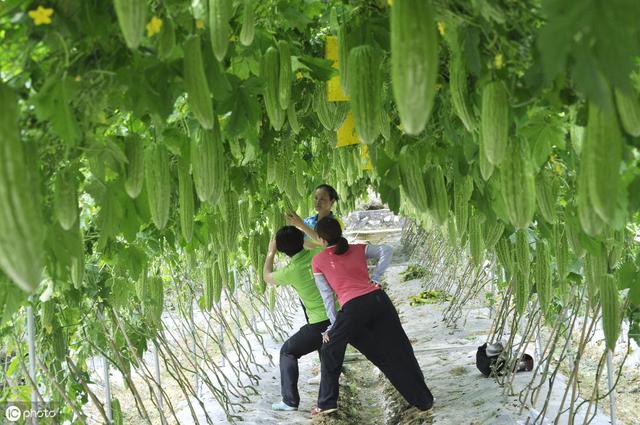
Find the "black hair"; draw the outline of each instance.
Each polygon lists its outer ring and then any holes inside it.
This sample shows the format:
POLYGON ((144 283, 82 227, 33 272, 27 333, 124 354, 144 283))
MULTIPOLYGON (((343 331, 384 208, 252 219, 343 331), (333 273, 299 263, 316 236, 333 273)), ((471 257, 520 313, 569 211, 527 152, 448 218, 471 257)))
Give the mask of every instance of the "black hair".
POLYGON ((327 184, 321 184, 317 186, 315 190, 322 189, 326 191, 329 196, 330 201, 338 201, 339 197, 337 191, 331 186, 327 184))
POLYGON ((304 249, 304 233, 300 230, 293 226, 282 226, 276 234, 276 246, 277 250, 286 254, 287 256, 292 257, 304 249))
POLYGON ((337 255, 341 255, 348 251, 349 247, 348 241, 342 236, 342 229, 339 222, 335 219, 331 217, 325 217, 317 223, 316 231, 321 238, 327 241, 329 245, 335 245, 334 252, 337 255))

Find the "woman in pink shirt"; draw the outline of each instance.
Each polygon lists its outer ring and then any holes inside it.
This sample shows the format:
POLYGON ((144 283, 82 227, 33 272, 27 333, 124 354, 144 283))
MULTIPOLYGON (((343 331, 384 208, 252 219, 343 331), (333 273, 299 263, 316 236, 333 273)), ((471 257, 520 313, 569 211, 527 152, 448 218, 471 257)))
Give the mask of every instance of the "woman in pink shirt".
POLYGON ((349 244, 342 234, 341 225, 334 219, 327 217, 318 222, 316 230, 326 248, 312 258, 312 271, 329 315, 334 308, 333 293, 337 296, 342 309, 334 316, 335 320, 324 333, 321 351, 321 382, 317 406, 312 411, 312 416, 336 411, 339 392, 339 379, 347 343, 351 344, 377 366, 410 404, 425 412, 433 406, 433 397, 425 383, 424 378, 408 338, 402 327, 396 310, 389 298, 379 285, 381 276, 390 264, 393 249, 386 245, 349 244), (369 258, 377 259, 378 263, 370 278, 366 262, 369 258))

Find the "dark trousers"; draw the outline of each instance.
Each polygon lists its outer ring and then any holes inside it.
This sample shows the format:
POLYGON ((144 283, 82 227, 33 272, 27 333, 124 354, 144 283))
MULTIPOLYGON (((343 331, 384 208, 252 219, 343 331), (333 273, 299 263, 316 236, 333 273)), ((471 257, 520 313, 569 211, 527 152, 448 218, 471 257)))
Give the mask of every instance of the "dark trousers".
POLYGON ((348 301, 337 314, 336 320, 329 333, 330 341, 321 346, 321 381, 318 402, 318 407, 323 409, 336 408, 339 392, 339 378, 347 344, 351 344, 376 366, 380 369, 407 402, 421 410, 430 409, 433 403, 433 397, 424 380, 424 376, 416 359, 410 342, 402 327, 396 310, 386 293, 381 289, 348 301))
POLYGON ((298 359, 303 356, 319 349, 322 345, 322 334, 330 324, 329 320, 313 324, 308 324, 300 328, 300 330, 289 338, 282 346, 280 352, 281 393, 283 402, 290 406, 295 407, 299 405, 300 398, 297 385, 299 376, 298 359))

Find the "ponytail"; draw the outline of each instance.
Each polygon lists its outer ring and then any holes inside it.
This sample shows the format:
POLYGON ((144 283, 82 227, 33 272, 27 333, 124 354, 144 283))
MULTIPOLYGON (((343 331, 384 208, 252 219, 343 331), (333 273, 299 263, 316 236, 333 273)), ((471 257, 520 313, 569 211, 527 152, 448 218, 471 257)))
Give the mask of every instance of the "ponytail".
POLYGON ((340 237, 335 247, 333 252, 337 255, 341 255, 347 252, 349 248, 348 240, 343 237, 340 237))
POLYGON ((316 230, 319 236, 323 239, 328 242, 329 245, 336 245, 333 252, 337 255, 341 255, 347 252, 349 248, 348 242, 342 235, 342 229, 339 222, 335 219, 331 217, 326 217, 317 222, 316 230))

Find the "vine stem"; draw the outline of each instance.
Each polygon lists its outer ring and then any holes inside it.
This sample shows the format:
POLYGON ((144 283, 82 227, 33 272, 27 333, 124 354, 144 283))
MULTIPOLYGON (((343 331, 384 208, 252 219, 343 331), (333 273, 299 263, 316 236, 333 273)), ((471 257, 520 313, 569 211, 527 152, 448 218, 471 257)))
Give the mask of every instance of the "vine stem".
POLYGON ((103 375, 104 387, 105 401, 106 413, 108 421, 108 424, 112 424, 113 418, 111 403, 111 389, 109 373, 109 362, 107 357, 103 356, 103 375))
MULTIPOLYGON (((32 383, 32 392, 31 397, 32 409, 37 410, 38 400, 38 394, 36 380, 36 357, 35 334, 35 329, 33 309, 34 296, 29 296, 30 305, 26 307, 27 321, 27 335, 29 355, 29 376, 32 383)), ((32 422, 35 425, 39 424, 38 423, 37 415, 33 415, 32 422)))
POLYGON ((617 417, 616 406, 615 397, 616 399, 615 385, 613 377, 613 359, 612 361, 613 354, 611 350, 607 350, 607 376, 609 392, 610 414, 611 421, 611 425, 617 425, 617 417))

